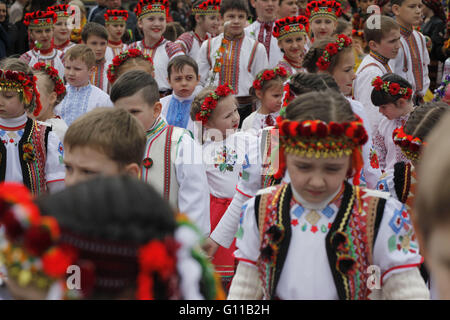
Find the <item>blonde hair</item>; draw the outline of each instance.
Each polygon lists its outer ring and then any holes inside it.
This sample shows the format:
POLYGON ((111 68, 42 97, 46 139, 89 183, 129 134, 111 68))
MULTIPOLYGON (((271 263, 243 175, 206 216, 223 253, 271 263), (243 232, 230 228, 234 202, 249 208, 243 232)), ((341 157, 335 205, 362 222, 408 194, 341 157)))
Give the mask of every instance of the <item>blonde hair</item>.
POLYGON ((65 60, 74 60, 79 59, 85 63, 89 69, 95 66, 96 60, 95 54, 91 48, 84 44, 77 44, 69 49, 66 53, 64 57, 65 60))

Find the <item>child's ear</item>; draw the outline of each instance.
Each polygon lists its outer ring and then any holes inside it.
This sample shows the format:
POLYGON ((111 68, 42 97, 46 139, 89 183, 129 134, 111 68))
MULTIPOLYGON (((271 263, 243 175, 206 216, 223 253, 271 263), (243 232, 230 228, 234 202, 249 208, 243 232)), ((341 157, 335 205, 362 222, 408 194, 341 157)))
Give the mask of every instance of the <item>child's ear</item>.
POLYGON ((127 165, 126 165, 124 170, 127 175, 134 177, 139 178, 140 168, 140 166, 136 163, 131 163, 127 165))
POLYGON ((261 89, 255 89, 255 94, 257 98, 261 101, 263 97, 263 93, 261 89))
POLYGON ((392 14, 393 12, 395 16, 398 16, 400 12, 400 6, 397 4, 393 4, 391 7, 392 14))
POLYGON ((256 4, 256 1, 258 0, 250 0, 250 3, 253 8, 255 8, 256 4))
POLYGON ((374 40, 370 40, 368 44, 370 49, 373 51, 377 52, 378 50, 377 51, 378 47, 377 44, 374 40))
POLYGON ((162 106, 162 104, 159 101, 155 102, 155 103, 153 107, 153 114, 155 119, 161 114, 162 106))
POLYGON ((57 100, 57 96, 56 92, 53 91, 49 96, 49 101, 51 106, 54 106, 55 105, 57 100))

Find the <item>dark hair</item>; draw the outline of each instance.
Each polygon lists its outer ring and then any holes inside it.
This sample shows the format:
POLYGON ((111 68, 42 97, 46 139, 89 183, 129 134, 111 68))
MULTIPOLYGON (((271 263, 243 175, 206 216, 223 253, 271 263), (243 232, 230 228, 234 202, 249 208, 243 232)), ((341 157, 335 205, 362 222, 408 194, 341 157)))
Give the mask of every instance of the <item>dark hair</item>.
POLYGON ((339 87, 334 79, 330 74, 326 73, 320 73, 316 74, 312 73, 297 73, 289 79, 290 86, 290 90, 297 96, 306 93, 316 91, 333 90, 339 93, 340 91, 339 87))
POLYGON ((379 44, 381 41, 391 30, 400 29, 400 27, 396 21, 390 17, 381 14, 380 19, 380 28, 370 28, 367 24, 367 20, 364 26, 364 38, 367 43, 372 40, 379 44))
POLYGON ((401 6, 406 0, 390 0, 391 5, 397 5, 401 6))
POLYGON ((226 12, 234 9, 240 11, 244 11, 248 17, 250 13, 250 11, 247 0, 224 0, 221 2, 220 9, 220 13, 222 17, 223 17, 226 12))
POLYGON ((125 73, 118 78, 114 83, 111 89, 110 98, 114 104, 118 99, 126 97, 130 97, 140 91, 144 100, 149 106, 153 106, 157 101, 158 103, 160 97, 159 94, 158 84, 152 76, 146 72, 141 70, 132 70, 125 73))
POLYGON ((83 28, 81 33, 81 37, 83 42, 86 43, 89 37, 93 35, 99 37, 103 39, 108 40, 108 34, 106 28, 102 25, 98 23, 94 22, 88 22, 83 28))
MULTIPOLYGON (((322 55, 324 51, 326 46, 330 43, 336 42, 336 38, 327 37, 329 38, 322 39, 314 42, 313 46, 309 49, 304 58, 303 63, 303 67, 306 68, 309 73, 315 73, 319 70, 316 64, 319 59, 322 55)), ((333 55, 330 59, 330 64, 326 72, 332 73, 335 67, 339 64, 340 58, 343 54, 349 52, 347 51, 353 50, 351 46, 339 50, 337 54, 333 55)))
POLYGON ((181 72, 185 65, 186 66, 190 66, 193 68, 198 80, 199 73, 198 75, 198 65, 196 61, 192 58, 186 55, 175 56, 172 60, 169 61, 167 69, 168 74, 168 78, 170 79, 172 71, 176 71, 181 72))
POLYGON ((168 24, 167 22, 166 28, 163 34, 164 38, 165 38, 171 41, 175 41, 181 34, 185 32, 185 30, 181 25, 179 22, 169 22, 168 24))
MULTIPOLYGON (((379 106, 391 103, 394 103, 402 97, 402 95, 398 94, 394 96, 390 94, 383 90, 376 91, 378 90, 373 89, 371 95, 371 100, 374 106, 379 106)), ((399 84, 403 88, 410 88, 412 91, 412 86, 407 80, 400 76, 392 73, 387 73, 382 76, 381 79, 386 82, 387 81, 399 84)))
MULTIPOLYGON (((195 18, 196 14, 190 14, 188 19, 189 24, 188 25, 189 30, 194 30, 197 24, 197 23, 195 18)), ((192 2, 191 9, 191 11, 193 7, 204 2, 204 0, 196 0, 192 2)), ((203 20, 205 16, 204 15, 200 15, 200 16, 203 20)))

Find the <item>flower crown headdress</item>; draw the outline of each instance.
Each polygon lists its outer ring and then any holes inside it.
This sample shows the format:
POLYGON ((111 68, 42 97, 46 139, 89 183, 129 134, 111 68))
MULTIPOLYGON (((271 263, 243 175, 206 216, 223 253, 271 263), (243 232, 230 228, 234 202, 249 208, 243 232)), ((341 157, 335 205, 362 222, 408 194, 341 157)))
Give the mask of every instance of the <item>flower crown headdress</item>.
POLYGON ((66 91, 66 89, 63 83, 63 82, 59 76, 58 71, 50 65, 46 65, 48 64, 41 62, 37 62, 33 67, 33 69, 44 72, 49 76, 51 80, 54 84, 54 92, 57 94, 58 100, 62 100, 60 98, 65 95, 66 91))
POLYGON ((68 4, 62 4, 53 6, 47 8, 48 11, 52 11, 56 13, 58 19, 61 17, 65 17, 67 18, 74 15, 75 14, 75 10, 68 4), (70 9, 70 13, 69 11, 70 9))
POLYGON ((23 23, 30 29, 38 29, 45 28, 51 26, 53 26, 57 19, 57 15, 55 12, 51 11, 41 11, 37 11, 25 14, 25 15, 23 23))
POLYGON ((214 15, 219 14, 221 0, 207 0, 195 6, 193 6, 192 11, 192 15, 198 14, 199 15, 214 15))
POLYGON ((331 63, 331 58, 343 49, 349 47, 352 43, 352 39, 343 34, 341 34, 337 36, 337 40, 335 42, 329 43, 325 47, 321 57, 320 57, 316 63, 318 69, 324 71, 328 69, 331 63))
POLYGON ((121 53, 113 58, 112 62, 109 66, 108 68, 107 75, 108 79, 111 84, 115 82, 117 79, 117 71, 120 66, 125 63, 128 59, 133 58, 139 58, 139 57, 149 62, 152 66, 153 68, 153 61, 151 57, 149 55, 143 54, 143 52, 138 49, 128 49, 128 50, 121 53))
POLYGON ((153 14, 164 14, 167 18, 169 14, 169 1, 167 0, 140 0, 137 5, 134 11, 138 19, 144 18, 145 16, 153 14))
POLYGON ((218 86, 215 90, 206 97, 202 103, 200 111, 196 113, 196 120, 201 121, 204 126, 206 124, 212 112, 217 106, 219 99, 227 96, 234 93, 231 86, 227 84, 223 84, 218 86))
POLYGON ((402 95, 400 96, 408 101, 411 98, 412 94, 412 89, 410 88, 405 87, 401 87, 398 83, 386 81, 383 81, 380 76, 378 76, 372 80, 372 85, 376 91, 383 91, 388 94, 392 96, 402 95))
POLYGON ((0 70, 0 90, 12 90, 18 93, 20 98, 23 103, 30 106, 34 116, 38 116, 42 108, 40 100, 40 95, 37 89, 36 84, 37 78, 33 75, 28 75, 22 72, 15 71, 9 70, 0 70))
POLYGON ((403 154, 410 160, 418 160, 422 146, 424 146, 427 144, 421 138, 406 134, 404 131, 404 126, 397 128, 393 131, 393 139, 394 143, 400 147, 403 154))
POLYGON ((288 17, 281 19, 277 20, 273 29, 273 36, 279 40, 283 38, 288 35, 295 33, 302 33, 307 34, 309 31, 309 21, 307 17, 300 15, 295 17, 288 17))
POLYGON ((108 9, 104 15, 105 20, 105 24, 112 24, 119 23, 123 23, 127 21, 129 15, 127 10, 110 10, 108 9))
POLYGON ((286 113, 286 109, 289 103, 294 99, 295 99, 295 95, 290 88, 290 82, 288 81, 284 84, 283 91, 282 102, 282 106, 280 110, 279 115, 284 118, 286 113))
POLYGON ((450 74, 448 74, 440 85, 434 92, 434 97, 433 101, 440 101, 445 95, 447 86, 450 82, 450 74))
POLYGON ((267 69, 257 74, 256 78, 253 82, 253 88, 257 90, 261 90, 264 85, 264 82, 272 80, 279 76, 280 77, 287 77, 287 72, 285 68, 281 66, 273 69, 267 69))
POLYGON ((310 21, 310 22, 314 19, 318 17, 325 17, 329 18, 333 20, 337 20, 342 14, 341 4, 339 2, 335 1, 319 0, 321 1, 312 1, 307 4, 306 10, 306 14, 310 21))

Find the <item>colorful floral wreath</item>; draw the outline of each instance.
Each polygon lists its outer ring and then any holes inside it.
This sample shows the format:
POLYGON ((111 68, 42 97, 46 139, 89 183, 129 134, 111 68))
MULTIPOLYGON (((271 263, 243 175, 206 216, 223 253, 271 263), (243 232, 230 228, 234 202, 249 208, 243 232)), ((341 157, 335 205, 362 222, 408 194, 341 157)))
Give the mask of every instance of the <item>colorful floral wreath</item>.
POLYGON ((58 18, 63 17, 67 17, 71 16, 75 14, 75 11, 70 5, 66 4, 62 4, 53 6, 47 8, 48 11, 52 11, 56 13, 57 17, 58 18), (69 9, 72 9, 70 13, 69 15, 69 9))
POLYGON ((122 23, 127 21, 129 15, 127 10, 110 10, 108 9, 104 15, 105 20, 105 24, 122 23))
POLYGON ((167 0, 140 0, 136 7, 134 11, 139 20, 140 19, 150 14, 165 14, 166 18, 168 17, 169 13, 169 1, 167 0))
POLYGON ((307 17, 299 15, 295 17, 287 17, 276 21, 273 30, 273 36, 279 40, 288 35, 294 33, 303 33, 307 34, 309 31, 309 21, 307 17))
POLYGON ((203 102, 200 110, 196 115, 196 120, 201 121, 204 126, 206 124, 212 112, 217 106, 219 99, 227 96, 234 93, 231 86, 227 84, 223 84, 218 86, 215 90, 206 97, 203 102))
POLYGON ((41 11, 37 11, 25 14, 25 16, 23 22, 28 28, 33 29, 45 28, 49 26, 53 26, 57 19, 57 15, 55 12, 51 11, 41 11))
POLYGON ((447 86, 450 82, 450 74, 448 74, 440 85, 434 92, 434 97, 433 101, 440 101, 445 95, 447 86))
POLYGON ((315 17, 323 15, 334 20, 335 20, 342 15, 341 3, 334 1, 321 0, 319 1, 311 1, 307 4, 306 11, 306 16, 312 21, 315 17))
POLYGON ((35 76, 25 74, 25 73, 16 71, 8 70, 0 70, 0 90, 11 90, 16 91, 19 95, 23 103, 27 105, 31 106, 32 111, 34 116, 38 116, 42 108, 40 100, 40 95, 37 89, 36 84, 37 80, 35 76))
POLYGON ((109 81, 112 85, 117 79, 117 74, 118 68, 128 60, 128 59, 133 58, 139 58, 139 57, 151 63, 151 64, 153 68, 153 62, 152 58, 148 55, 144 54, 138 49, 129 49, 125 51, 114 57, 111 64, 110 64, 108 68, 107 75, 109 81))
POLYGON ((219 14, 221 0, 208 0, 201 3, 196 6, 193 6, 192 10, 192 14, 195 15, 195 14, 202 15, 214 15, 219 14))
POLYGON ((276 77, 280 77, 284 78, 287 77, 287 72, 285 68, 281 66, 273 69, 267 69, 257 74, 256 78, 253 82, 253 88, 257 90, 261 90, 264 85, 264 82, 272 80, 276 78, 276 77))
POLYGON ((286 111, 286 109, 288 105, 295 97, 295 96, 290 89, 290 85, 289 81, 284 84, 282 100, 282 106, 280 110, 279 114, 281 117, 285 117, 286 111))
POLYGON ((48 75, 54 84, 54 92, 56 92, 58 99, 58 100, 65 95, 66 91, 66 87, 64 86, 63 82, 59 76, 58 71, 50 65, 46 65, 48 64, 41 62, 37 62, 33 67, 33 69, 44 72, 48 75))
POLYGON ((418 137, 414 137, 405 133, 404 130, 404 126, 401 127, 397 128, 393 131, 393 139, 394 143, 400 147, 404 155, 410 160, 418 160, 419 158, 421 148, 427 144, 418 137))
POLYGON ((317 60, 316 64, 319 70, 326 71, 329 67, 331 62, 331 58, 343 49, 349 47, 352 43, 352 39, 343 34, 339 34, 337 38, 336 42, 331 43, 327 44, 324 50, 322 56, 317 60))
POLYGON ((374 88, 374 90, 379 91, 383 90, 383 91, 392 96, 394 96, 401 95, 404 99, 408 100, 411 98, 412 94, 412 90, 413 89, 404 87, 406 88, 401 87, 398 83, 386 81, 383 81, 380 76, 378 76, 372 81, 372 85, 374 88))

